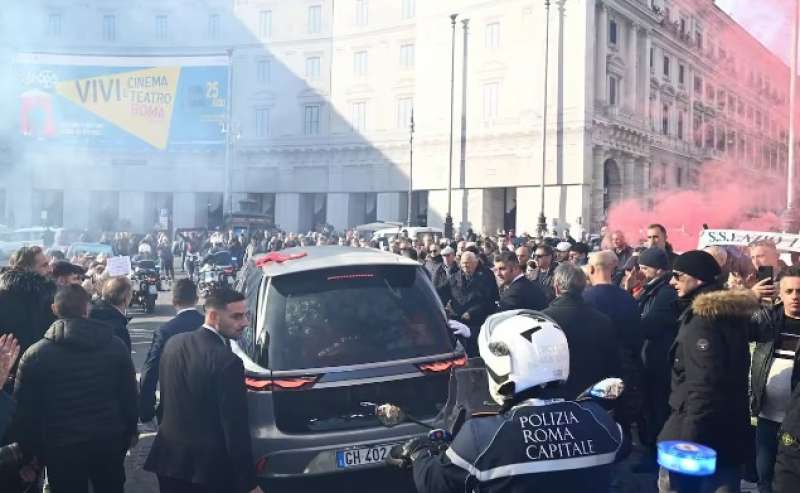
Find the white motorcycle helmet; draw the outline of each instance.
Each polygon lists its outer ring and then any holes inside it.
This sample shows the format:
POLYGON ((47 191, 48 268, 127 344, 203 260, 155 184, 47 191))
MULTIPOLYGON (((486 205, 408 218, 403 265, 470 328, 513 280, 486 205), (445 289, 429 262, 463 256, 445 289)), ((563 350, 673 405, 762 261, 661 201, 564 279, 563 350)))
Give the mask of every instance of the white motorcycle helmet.
POLYGON ((138 247, 138 254, 143 255, 148 255, 152 253, 150 245, 146 243, 141 243, 138 247))
POLYGON ((501 405, 523 391, 552 382, 566 381, 569 375, 569 348, 565 334, 552 319, 539 312, 528 310, 512 310, 491 315, 483 325, 478 338, 479 352, 487 368, 490 394, 495 401, 501 405))

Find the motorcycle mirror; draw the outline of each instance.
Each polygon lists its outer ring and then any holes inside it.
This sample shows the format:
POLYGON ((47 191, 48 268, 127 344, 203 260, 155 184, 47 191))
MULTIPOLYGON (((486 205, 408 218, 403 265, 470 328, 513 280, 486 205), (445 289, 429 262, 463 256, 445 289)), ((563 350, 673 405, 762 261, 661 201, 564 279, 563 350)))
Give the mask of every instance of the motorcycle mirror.
POLYGON ((405 412, 399 407, 395 405, 386 403, 387 404, 375 405, 375 415, 382 424, 387 427, 393 427, 400 424, 406 420, 405 412))
POLYGON ((620 397, 624 390, 624 383, 622 379, 618 378, 608 378, 599 382, 592 386, 589 392, 593 397, 606 400, 615 400, 620 397))

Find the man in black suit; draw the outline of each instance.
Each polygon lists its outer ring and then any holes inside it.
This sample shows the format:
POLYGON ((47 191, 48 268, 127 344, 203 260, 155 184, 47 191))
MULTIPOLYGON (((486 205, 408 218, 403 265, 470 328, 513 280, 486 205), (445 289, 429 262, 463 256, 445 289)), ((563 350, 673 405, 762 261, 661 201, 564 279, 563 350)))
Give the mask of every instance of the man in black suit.
POLYGON ((173 305, 177 313, 175 317, 159 328, 154 332, 151 345, 142 368, 139 389, 139 417, 142 422, 150 422, 156 414, 160 417, 160 406, 156 410, 156 388, 159 378, 159 365, 162 353, 167 342, 172 336, 195 330, 204 323, 204 317, 196 308, 198 298, 196 285, 188 277, 175 282, 173 286, 173 305))
POLYGON ((553 281, 556 298, 543 313, 553 319, 564 332, 568 340, 570 351, 570 368, 568 382, 559 388, 559 398, 572 399, 595 383, 607 377, 620 377, 620 366, 616 336, 610 319, 583 300, 583 292, 587 283, 585 273, 577 266, 565 261, 556 268, 553 277, 553 281))
POLYGON ((249 420, 242 361, 230 350, 230 339, 238 339, 249 322, 243 295, 229 288, 222 288, 211 292, 205 299, 205 324, 192 332, 175 335, 166 345, 160 363, 160 377, 162 404, 162 419, 158 432, 143 468, 158 475, 160 493, 264 493, 257 485, 248 424, 249 420))
POLYGON ((547 301, 543 291, 539 285, 532 282, 526 278, 519 263, 516 254, 510 251, 502 251, 494 260, 496 275, 501 284, 500 291, 499 307, 501 311, 521 309, 542 310, 547 306, 547 301))

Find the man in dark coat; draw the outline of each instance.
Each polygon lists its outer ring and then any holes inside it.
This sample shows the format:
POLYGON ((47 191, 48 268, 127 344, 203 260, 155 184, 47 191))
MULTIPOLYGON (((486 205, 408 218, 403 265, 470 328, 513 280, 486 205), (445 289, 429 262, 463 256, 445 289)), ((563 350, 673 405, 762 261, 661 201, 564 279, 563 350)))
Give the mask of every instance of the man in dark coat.
POLYGON ((495 267, 498 278, 501 284, 499 306, 501 311, 521 309, 526 309, 539 311, 547 307, 547 301, 541 287, 526 278, 518 261, 516 254, 510 251, 502 251, 495 259, 495 267))
POLYGON ((685 308, 680 319, 681 326, 670 354, 672 361, 672 389, 669 401, 671 413, 658 438, 659 441, 677 440, 694 442, 713 448, 717 453, 716 471, 712 476, 695 477, 676 474, 662 468, 659 474, 659 492, 705 491, 722 493, 740 491, 740 467, 745 464, 752 449, 750 441, 750 419, 748 411, 749 363, 748 323, 759 305, 755 294, 748 290, 720 290, 717 283, 720 267, 714 258, 706 252, 695 250, 684 253, 675 259, 671 283, 685 308))
POLYGON ((139 404, 139 415, 142 422, 151 421, 156 414, 161 415, 160 408, 156 411, 156 389, 159 378, 159 367, 161 355, 168 340, 175 335, 195 330, 203 324, 204 320, 203 316, 196 308, 198 298, 196 285, 189 279, 184 278, 175 282, 173 286, 173 305, 177 313, 175 317, 159 328, 154 332, 151 345, 141 370, 139 404))
POLYGON ((777 285, 781 303, 771 304, 765 309, 760 310, 753 319, 758 324, 752 339, 758 342, 752 356, 751 371, 751 414, 757 418, 756 439, 756 461, 759 489, 760 493, 770 493, 779 441, 779 431, 787 413, 791 396, 791 381, 793 372, 797 372, 798 347, 800 347, 800 267, 791 267, 780 274, 777 285))
MULTIPOLYGON (((13 334, 18 341, 22 352, 42 338, 45 332, 55 320, 51 307, 56 289, 55 284, 48 277, 48 260, 39 247, 26 247, 14 254, 14 267, 0 275, 0 334, 13 334)), ((10 392, 13 388, 13 382, 8 382, 5 389, 10 392)))
POLYGON ((529 276, 530 280, 539 284, 546 296, 549 303, 556 297, 553 286, 553 277, 555 269, 558 265, 555 261, 553 248, 546 244, 541 244, 536 247, 533 259, 537 266, 529 276))
POLYGON ((792 380, 793 392, 787 412, 780 431, 778 448, 772 487, 775 493, 796 492, 800 481, 800 384, 800 351, 795 358, 792 380))
POLYGON ((643 342, 640 329, 640 317, 637 303, 631 295, 613 282, 613 278, 618 262, 617 256, 610 250, 592 253, 588 261, 588 275, 591 286, 587 288, 583 296, 585 301, 610 318, 615 334, 616 346, 620 363, 621 377, 625 383, 625 391, 616 407, 616 417, 627 436, 630 432, 630 427, 640 416, 644 401, 643 390, 643 367, 640 354, 643 342))
POLYGON ((459 271, 459 266, 455 259, 455 252, 452 247, 447 246, 441 250, 442 263, 438 265, 432 276, 432 282, 441 300, 445 296, 448 289, 449 278, 459 271))
POLYGON ((481 326, 487 317, 496 311, 496 302, 499 298, 497 285, 493 275, 488 275, 485 268, 480 267, 479 260, 473 252, 465 251, 461 257, 461 270, 450 277, 447 286, 442 291, 442 301, 446 308, 450 317, 468 326, 471 332, 471 336, 463 341, 468 355, 472 357, 477 356, 477 337, 481 326))
POLYGON ((59 316, 40 341, 31 346, 21 358, 15 384, 14 396, 18 405, 14 423, 15 437, 25 453, 38 458, 40 464, 47 467, 49 481, 54 491, 86 491, 87 482, 91 482, 96 492, 122 493, 125 480, 124 458, 136 435, 137 427, 135 371, 127 347, 102 323, 88 319, 90 296, 81 286, 71 285, 58 289, 52 309, 59 316))
POLYGON ((116 277, 109 280, 103 285, 101 297, 92 307, 90 313, 90 318, 105 323, 111 328, 113 335, 119 338, 123 341, 130 352, 132 345, 127 326, 129 322, 129 318, 125 314, 132 297, 132 287, 130 281, 124 277, 116 277))
POLYGON ((166 345, 160 361, 160 379, 163 415, 157 434, 143 468, 158 475, 160 493, 187 492, 227 492, 232 493, 261 492, 256 483, 254 462, 252 454, 243 362, 230 350, 230 339, 238 339, 248 324, 244 296, 228 288, 223 288, 211 292, 205 299, 205 325, 191 332, 175 335, 166 345))
POLYGON ((638 259, 638 267, 643 275, 645 283, 638 295, 638 305, 641 318, 640 328, 644 341, 643 355, 645 400, 644 405, 642 439, 649 448, 650 453, 640 465, 638 470, 647 471, 657 468, 656 459, 656 438, 670 414, 668 401, 670 392, 671 366, 669 352, 678 331, 679 326, 676 290, 670 285, 671 275, 669 261, 665 252, 658 248, 651 247, 641 253, 638 259))
POLYGON ((442 257, 439 245, 432 243, 428 249, 428 254, 425 259, 424 266, 431 276, 432 279, 438 269, 443 263, 443 257, 442 257))
POLYGON ((619 353, 611 320, 605 315, 594 308, 583 299, 583 293, 586 286, 586 276, 580 268, 570 263, 563 263, 556 268, 553 278, 556 299, 542 312, 552 318, 566 334, 570 350, 570 368, 568 381, 559 388, 559 397, 571 400, 597 382, 606 378, 620 376, 620 368, 619 353))

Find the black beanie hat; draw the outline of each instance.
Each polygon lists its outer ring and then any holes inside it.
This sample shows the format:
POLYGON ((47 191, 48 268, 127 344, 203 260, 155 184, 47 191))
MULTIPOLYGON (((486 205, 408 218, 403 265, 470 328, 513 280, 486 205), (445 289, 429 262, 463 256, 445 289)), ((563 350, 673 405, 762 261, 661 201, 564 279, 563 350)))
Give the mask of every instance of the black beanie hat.
POLYGON ((673 270, 687 274, 706 283, 713 283, 720 274, 721 270, 718 264, 712 255, 704 251, 698 250, 691 250, 677 257, 673 266, 673 270))
POLYGON ((639 265, 665 270, 670 270, 669 261, 665 251, 657 247, 650 247, 640 253, 638 261, 639 265))

